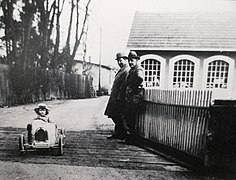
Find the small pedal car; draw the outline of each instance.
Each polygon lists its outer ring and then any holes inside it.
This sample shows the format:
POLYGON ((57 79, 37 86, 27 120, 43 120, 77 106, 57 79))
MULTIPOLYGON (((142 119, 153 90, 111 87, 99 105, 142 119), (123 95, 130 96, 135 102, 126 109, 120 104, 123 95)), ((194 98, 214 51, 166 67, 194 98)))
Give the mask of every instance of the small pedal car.
POLYGON ((29 136, 29 132, 25 134, 27 134, 28 135, 20 134, 19 137, 19 149, 21 154, 28 152, 26 151, 43 150, 51 150, 55 149, 58 151, 56 151, 58 155, 63 155, 64 153, 63 147, 65 144, 65 130, 63 129, 58 129, 57 126, 53 123, 48 123, 41 120, 34 120, 31 125, 32 129, 32 130, 30 134, 32 134, 30 138, 29 136))

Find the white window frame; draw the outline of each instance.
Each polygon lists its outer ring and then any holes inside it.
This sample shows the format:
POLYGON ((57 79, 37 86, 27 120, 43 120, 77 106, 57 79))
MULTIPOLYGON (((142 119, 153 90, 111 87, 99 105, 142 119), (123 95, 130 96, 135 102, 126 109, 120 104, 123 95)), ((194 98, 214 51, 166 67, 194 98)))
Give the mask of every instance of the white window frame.
POLYGON ((139 61, 140 63, 148 59, 153 59, 160 62, 160 86, 158 87, 146 87, 147 89, 151 89, 155 88, 156 89, 160 89, 164 87, 163 84, 164 86, 165 73, 165 69, 166 59, 165 59, 162 57, 158 55, 152 54, 147 54, 149 55, 144 55, 140 57, 140 61, 139 61))
POLYGON ((223 55, 216 55, 209 57, 205 59, 204 60, 203 73, 204 77, 202 82, 204 90, 205 89, 217 89, 215 88, 206 88, 207 82, 208 65, 212 62, 218 60, 224 61, 228 63, 229 65, 228 77, 227 88, 222 88, 222 90, 231 90, 233 89, 234 75, 234 69, 235 63, 233 59, 223 55))
POLYGON ((178 55, 170 59, 169 66, 169 83, 168 85, 169 89, 199 89, 198 86, 200 65, 200 59, 197 58, 191 55, 178 55), (178 61, 183 60, 185 59, 188 60, 194 63, 194 72, 193 87, 191 88, 174 88, 173 85, 174 67, 174 64, 178 61))

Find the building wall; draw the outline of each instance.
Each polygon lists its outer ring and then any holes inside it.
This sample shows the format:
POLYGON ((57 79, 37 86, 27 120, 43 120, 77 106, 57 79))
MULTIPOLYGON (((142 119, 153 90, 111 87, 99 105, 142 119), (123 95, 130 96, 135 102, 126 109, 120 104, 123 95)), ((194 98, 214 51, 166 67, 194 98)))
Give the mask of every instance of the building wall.
MULTIPOLYGON (((110 93, 111 89, 111 86, 113 82, 114 78, 114 70, 108 69, 101 67, 100 83, 101 87, 107 89, 110 93)), ((99 82, 99 66, 93 65, 90 71, 90 73, 93 78, 93 83, 95 90, 98 90, 99 82)))
MULTIPOLYGON (((108 93, 112 92, 111 91, 112 86, 115 75, 116 70, 106 66, 102 65, 101 68, 101 73, 100 82, 101 88, 104 88, 108 90, 108 93)), ((86 69, 88 69, 86 73, 87 74, 91 75, 91 76, 93 79, 93 88, 96 90, 98 90, 99 86, 99 66, 98 64, 88 63, 87 62, 86 69)), ((82 68, 83 70, 82 62, 80 61, 76 61, 75 65, 73 67, 74 72, 75 72, 78 74, 82 74, 82 68)))
MULTIPOLYGON (((149 59, 155 59, 159 61, 161 65, 160 82, 158 87, 145 87, 148 88, 171 89, 184 89, 188 88, 193 89, 210 89, 214 90, 214 94, 215 98, 222 97, 223 93, 225 98, 236 98, 236 53, 224 52, 195 52, 163 51, 140 51, 136 50, 141 57, 140 63, 142 64, 143 61, 149 59), (218 59, 222 60, 229 64, 229 73, 228 77, 227 88, 222 88, 227 85, 221 85, 221 88, 211 87, 214 86, 218 86, 218 84, 208 85, 210 87, 206 87, 206 82, 208 67, 209 63, 218 59), (194 63, 194 70, 193 83, 181 84, 180 86, 173 87, 173 77, 174 71, 173 69, 174 65, 178 68, 184 68, 178 66, 183 66, 174 63, 181 59, 185 59, 189 60, 190 66, 194 63)), ((215 78, 214 81, 220 83, 221 83, 222 79, 215 78)), ((153 69, 154 65, 148 69, 153 69)), ((148 76, 146 72, 147 77, 151 75, 149 74, 148 76)), ((214 75, 214 72, 210 73, 214 75)), ((190 78, 192 76, 186 76, 190 78)), ((148 62, 147 64, 151 65, 148 62)), ((223 69, 223 64, 222 67, 223 69)), ((175 83, 178 84, 180 83, 175 83)))

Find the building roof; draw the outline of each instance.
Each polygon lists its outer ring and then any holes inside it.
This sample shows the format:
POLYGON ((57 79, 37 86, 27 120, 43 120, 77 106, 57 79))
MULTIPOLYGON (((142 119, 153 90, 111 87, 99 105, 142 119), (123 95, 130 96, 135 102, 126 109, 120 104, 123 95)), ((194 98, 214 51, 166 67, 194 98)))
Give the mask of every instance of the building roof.
POLYGON ((136 12, 135 15, 127 44, 127 48, 133 49, 158 50, 176 50, 213 51, 236 51, 236 11, 234 12, 223 12, 219 13, 213 12, 188 12, 182 13, 178 12, 172 13, 141 12, 136 12))
MULTIPOLYGON (((101 63, 101 67, 108 70, 115 70, 118 69, 110 65, 102 65, 101 63)), ((90 62, 86 62, 87 64, 99 67, 100 65, 97 63, 90 62)), ((83 60, 74 59, 74 63, 78 63, 83 64, 83 60)))

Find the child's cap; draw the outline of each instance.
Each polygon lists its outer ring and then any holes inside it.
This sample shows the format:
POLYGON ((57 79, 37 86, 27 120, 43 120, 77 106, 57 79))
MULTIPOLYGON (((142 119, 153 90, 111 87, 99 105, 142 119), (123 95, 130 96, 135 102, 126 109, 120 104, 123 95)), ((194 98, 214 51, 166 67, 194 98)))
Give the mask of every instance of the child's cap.
POLYGON ((48 114, 50 110, 47 106, 46 104, 42 103, 38 104, 38 106, 33 110, 38 114, 40 109, 45 109, 46 111, 46 116, 48 114))

